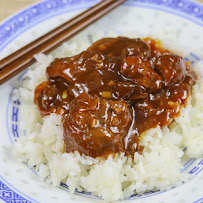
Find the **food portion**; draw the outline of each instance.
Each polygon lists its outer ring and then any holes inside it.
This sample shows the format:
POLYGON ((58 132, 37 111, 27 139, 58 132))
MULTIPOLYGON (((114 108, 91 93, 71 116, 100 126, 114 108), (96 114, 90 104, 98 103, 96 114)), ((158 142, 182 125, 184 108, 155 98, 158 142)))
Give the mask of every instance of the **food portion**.
MULTIPOLYGON (((77 149, 81 154, 83 153, 86 155, 93 157, 102 156, 107 156, 111 153, 115 153, 124 151, 123 143, 130 126, 132 122, 132 113, 130 108, 127 102, 123 100, 117 101, 109 101, 100 98, 96 96, 91 96, 85 93, 81 93, 76 99, 71 102, 69 113, 65 117, 63 125, 64 129, 64 140, 67 152, 71 152, 77 149)), ((134 140, 135 143, 138 143, 138 140, 134 140)))
MULTIPOLYGON (((149 38, 137 39, 131 39, 124 37, 102 39, 91 45, 87 36, 82 38, 79 34, 73 41, 69 41, 49 55, 40 54, 36 56, 37 62, 32 69, 26 73, 20 88, 14 91, 14 100, 19 99, 19 133, 20 137, 15 144, 14 151, 17 158, 36 171, 40 178, 57 187, 69 188, 70 193, 85 191, 100 197, 109 202, 126 199, 137 194, 141 195, 146 192, 168 190, 188 181, 190 177, 189 171, 193 171, 195 164, 188 167, 185 161, 185 157, 194 158, 202 158, 203 152, 203 130, 202 126, 203 116, 203 78, 202 71, 203 65, 200 61, 193 64, 195 72, 191 69, 191 64, 170 50, 180 46, 176 40, 167 41, 167 50, 162 46, 160 41, 149 38)), ((190 58, 188 53, 185 57, 190 58)), ((96 36, 92 35, 94 41, 96 36)))
POLYGON ((196 80, 196 76, 189 63, 186 63, 183 58, 162 47, 159 41, 148 38, 142 39, 131 39, 123 37, 116 38, 105 38, 98 41, 93 44, 85 51, 75 56, 64 58, 54 60, 46 70, 48 80, 37 86, 35 92, 35 102, 38 106, 42 116, 46 116, 52 113, 62 115, 64 143, 66 152, 73 152, 77 150, 80 154, 84 154, 93 158, 100 157, 107 157, 111 154, 113 155, 123 152, 127 155, 133 156, 135 152, 142 154, 143 148, 141 142, 142 134, 148 130, 154 128, 158 125, 162 127, 171 123, 175 117, 179 115, 181 107, 185 105, 188 97, 196 80))

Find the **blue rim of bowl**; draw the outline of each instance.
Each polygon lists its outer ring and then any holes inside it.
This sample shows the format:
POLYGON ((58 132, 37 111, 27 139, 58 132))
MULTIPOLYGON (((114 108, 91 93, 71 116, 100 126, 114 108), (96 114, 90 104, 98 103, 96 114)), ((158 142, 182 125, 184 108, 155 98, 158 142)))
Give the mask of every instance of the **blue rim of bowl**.
MULTIPOLYGON (((101 0, 45 0, 26 9, 18 13, 12 17, 5 21, 0 25, 0 52, 10 43, 21 34, 35 25, 46 20, 64 13, 71 12, 87 8, 100 1, 101 0)), ((162 11, 176 15, 191 21, 198 25, 203 26, 203 5, 189 0, 130 0, 123 5, 125 6, 131 6, 142 7, 162 11)), ((0 175, 0 199, 1 199, 7 202, 38 202, 19 191, 10 184, 0 175)), ((163 192, 159 192, 153 195, 153 192, 149 192, 147 196, 141 198, 144 198, 156 195, 163 192)), ((193 163, 193 158, 186 163, 189 165, 193 163)), ((203 165, 203 160, 198 163, 198 165, 203 165)), ((194 202, 201 202, 202 198, 201 199, 194 202)), ((85 193, 88 195, 90 193, 85 193)), ((133 200, 133 198, 128 200, 133 200)))

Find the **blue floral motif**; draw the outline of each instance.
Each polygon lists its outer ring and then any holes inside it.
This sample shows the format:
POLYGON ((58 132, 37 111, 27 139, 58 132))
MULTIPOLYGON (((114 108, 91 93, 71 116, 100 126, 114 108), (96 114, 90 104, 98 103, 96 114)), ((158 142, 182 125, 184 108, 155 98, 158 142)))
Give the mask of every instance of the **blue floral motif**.
POLYGON ((6 202, 11 203, 31 203, 33 202, 29 201, 20 195, 16 193, 16 192, 11 189, 0 180, 0 199, 1 199, 6 202))
POLYGON ((186 16, 187 18, 188 19, 193 21, 203 26, 203 5, 196 2, 194 2, 190 0, 129 0, 128 2, 132 4, 137 4, 141 3, 141 5, 150 5, 150 7, 156 7, 161 9, 159 10, 167 10, 177 14, 182 14, 182 16, 186 16))
POLYGON ((199 199, 192 203, 203 203, 203 198, 199 199))

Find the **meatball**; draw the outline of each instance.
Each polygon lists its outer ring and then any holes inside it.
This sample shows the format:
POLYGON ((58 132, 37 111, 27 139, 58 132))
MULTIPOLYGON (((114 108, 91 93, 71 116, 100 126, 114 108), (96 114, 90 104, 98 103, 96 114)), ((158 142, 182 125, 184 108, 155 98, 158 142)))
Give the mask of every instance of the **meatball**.
POLYGON ((95 53, 87 52, 83 52, 78 55, 72 57, 68 57, 59 59, 55 59, 47 69, 47 74, 49 78, 55 78, 60 76, 61 77, 65 78, 69 84, 73 84, 77 81, 79 77, 90 70, 92 66, 92 62, 94 65, 94 61, 91 59, 94 54, 95 53))
POLYGON ((150 62, 147 60, 143 59, 143 57, 132 57, 128 56, 123 62, 123 63, 121 67, 121 73, 126 77, 131 79, 137 84, 144 87, 145 88, 150 92, 155 92, 161 89, 162 85, 162 80, 161 76, 159 76, 157 72, 153 70, 153 69, 150 62))
POLYGON ((73 98, 73 97, 70 93, 68 85, 65 83, 63 79, 59 78, 53 82, 52 81, 48 82, 45 82, 37 86, 37 87, 35 91, 35 96, 34 101, 40 108, 41 114, 44 116, 48 115, 51 113, 62 113, 68 109, 69 107, 69 103, 73 98))
POLYGON ((96 50, 105 55, 112 56, 120 56, 126 58, 124 57, 131 56, 142 56, 145 58, 149 58, 151 55, 151 53, 149 45, 145 42, 138 38, 136 39, 131 39, 124 37, 119 37, 117 38, 105 38, 98 41, 92 44, 93 45, 89 47, 88 50, 96 50))
POLYGON ((76 56, 68 58, 60 59, 56 59, 47 69, 47 73, 50 79, 54 79, 60 77, 66 80, 67 83, 69 84, 71 93, 76 97, 80 94, 84 92, 93 94, 98 93, 98 89, 103 89, 106 87, 110 80, 119 80, 120 76, 118 70, 120 69, 121 63, 119 59, 115 58, 111 58, 103 55, 94 51, 86 51, 76 56))
POLYGON ((79 95, 76 99, 71 102, 70 106, 70 110, 66 117, 65 117, 63 125, 64 129, 64 140, 67 153, 77 150, 82 154, 83 153, 88 156, 95 157, 108 155, 109 153, 113 153, 124 151, 122 142, 122 138, 126 133, 132 121, 132 115, 131 110, 127 102, 122 100, 116 101, 108 101, 100 98, 96 96, 91 96, 85 93, 79 95))
POLYGON ((186 65, 183 58, 174 54, 165 54, 158 57, 155 63, 155 69, 162 77, 164 81, 164 85, 169 87, 174 85, 177 83, 181 83, 185 78, 187 73, 186 70, 186 65))

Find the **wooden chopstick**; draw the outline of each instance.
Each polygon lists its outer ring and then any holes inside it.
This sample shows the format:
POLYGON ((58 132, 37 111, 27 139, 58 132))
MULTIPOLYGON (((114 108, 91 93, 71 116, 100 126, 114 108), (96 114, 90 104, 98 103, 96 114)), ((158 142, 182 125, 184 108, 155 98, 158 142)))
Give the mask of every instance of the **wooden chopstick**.
POLYGON ((55 29, 29 44, 12 54, 0 61, 0 84, 2 84, 13 77, 17 74, 25 69, 35 62, 34 55, 40 53, 44 53, 46 54, 61 44, 66 40, 70 38, 89 25, 122 3, 127 0, 105 0, 89 9, 77 16, 60 26, 55 29))

